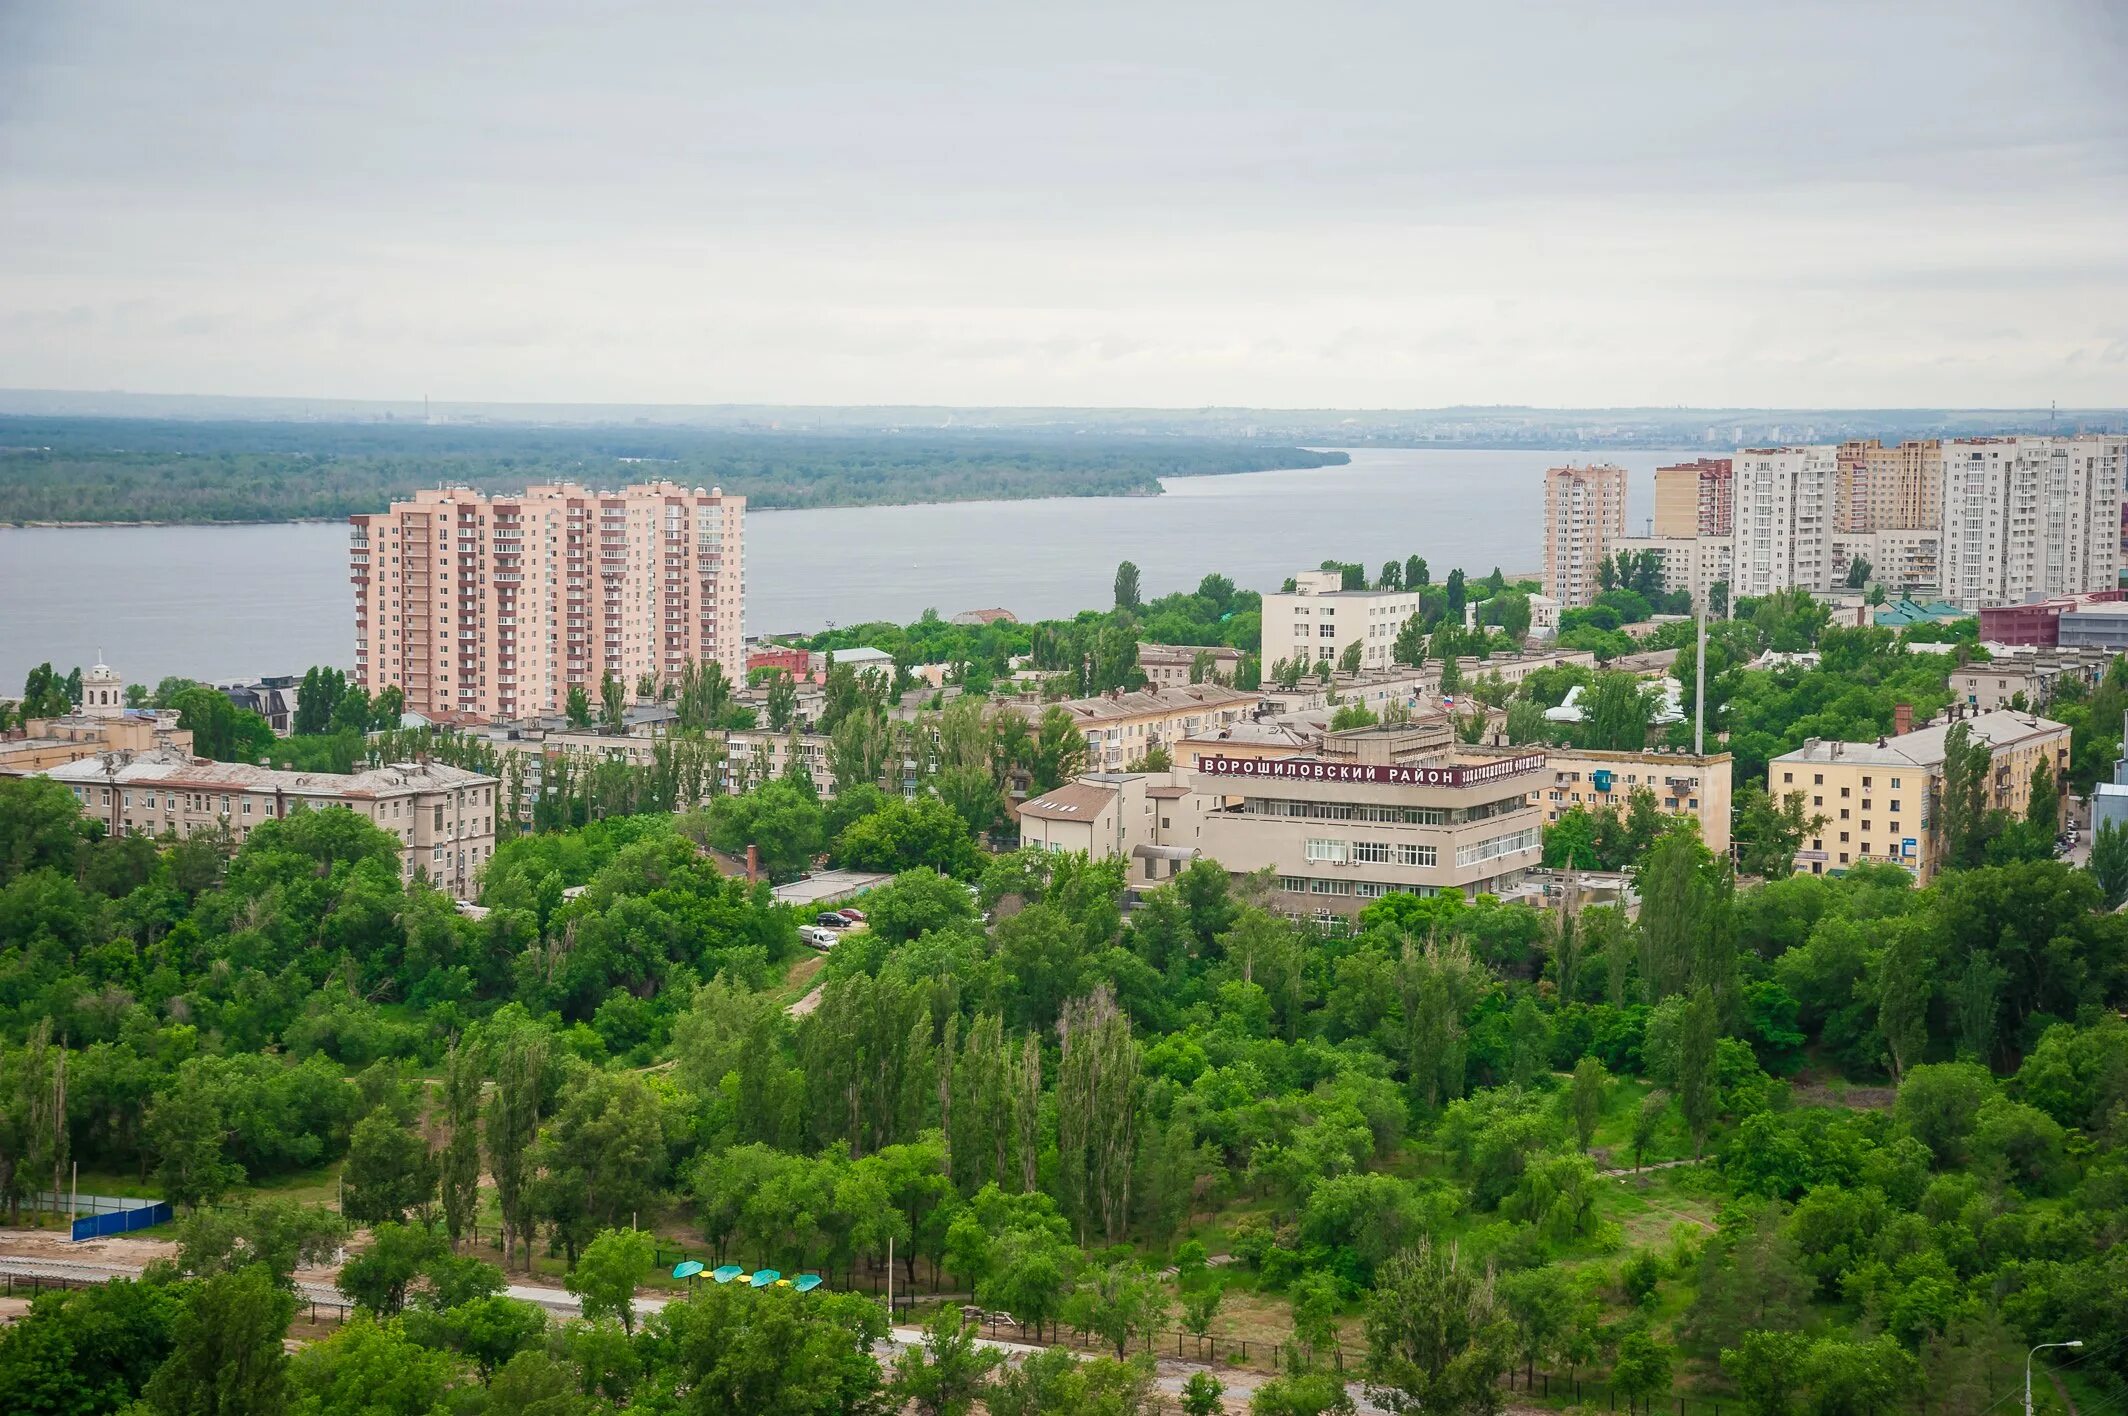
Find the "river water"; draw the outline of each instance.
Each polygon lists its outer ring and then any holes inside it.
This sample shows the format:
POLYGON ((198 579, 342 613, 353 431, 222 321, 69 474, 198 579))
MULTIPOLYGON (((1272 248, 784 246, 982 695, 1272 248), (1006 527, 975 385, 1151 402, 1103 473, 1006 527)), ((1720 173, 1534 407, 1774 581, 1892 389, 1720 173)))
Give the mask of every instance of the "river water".
MULTIPOLYGON (((1592 461, 1585 452, 1359 449, 1347 466, 1171 480, 1160 497, 1054 499, 762 512, 748 516, 748 633, 811 631, 827 625, 1001 606, 1028 620, 1107 606, 1118 561, 1137 562, 1146 598, 1193 586, 1209 571, 1225 572, 1243 589, 1274 590, 1287 576, 1331 558, 1378 565, 1414 553, 1427 557, 1436 581, 1458 564, 1471 574, 1541 567, 1542 469, 1566 461, 1592 461)), ((101 657, 132 681, 152 684, 165 675, 226 679, 352 662, 352 626, 345 523, 234 526, 0 529, 0 693, 12 692, 36 662, 86 666, 101 657)), ((1633 450, 1608 456, 1633 472, 1631 529, 1639 531, 1652 495, 1652 468, 1690 453, 1633 450)))

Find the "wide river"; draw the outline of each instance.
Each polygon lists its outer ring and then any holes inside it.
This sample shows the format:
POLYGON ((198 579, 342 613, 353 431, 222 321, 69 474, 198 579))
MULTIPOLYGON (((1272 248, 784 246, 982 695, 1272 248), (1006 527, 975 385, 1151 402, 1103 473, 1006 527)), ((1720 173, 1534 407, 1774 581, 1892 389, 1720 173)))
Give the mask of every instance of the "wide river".
MULTIPOLYGON (((1436 580, 1457 564, 1474 574, 1541 567, 1542 469, 1561 462, 1593 460, 1584 452, 1361 449, 1347 466, 1170 480, 1158 498, 1074 498, 761 512, 748 517, 748 633, 807 631, 837 624, 1002 606, 1027 620, 1109 605, 1114 568, 1125 558, 1138 564, 1146 597, 1192 587, 1209 571, 1224 572, 1244 588, 1266 590, 1328 558, 1378 565, 1414 553, 1427 557, 1436 580)), ((0 529, 0 693, 12 692, 36 662, 87 666, 100 656, 133 682, 154 683, 165 675, 228 679, 352 662, 352 630, 346 525, 332 524, 0 529)), ((1640 532, 1652 495, 1652 469, 1687 453, 1633 450, 1609 455, 1633 473, 1631 531, 1640 532)))

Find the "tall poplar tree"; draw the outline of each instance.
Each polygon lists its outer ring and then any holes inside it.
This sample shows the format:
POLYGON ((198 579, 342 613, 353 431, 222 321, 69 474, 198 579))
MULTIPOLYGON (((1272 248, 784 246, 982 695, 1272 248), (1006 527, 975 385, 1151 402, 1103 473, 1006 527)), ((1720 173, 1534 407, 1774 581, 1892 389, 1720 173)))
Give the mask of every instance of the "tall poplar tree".
POLYGON ((470 1232, 476 1215, 480 1161, 479 1116, 483 1074, 478 1055, 462 1041, 453 1045, 445 1061, 441 1102, 449 1137, 441 1157, 441 1200, 447 1232, 454 1243, 470 1232))
POLYGON ((1131 1184, 1135 1168, 1140 1101, 1138 1094, 1140 1056, 1128 1016, 1117 1007, 1111 987, 1104 981, 1092 994, 1066 1003, 1058 1022, 1062 1051, 1057 1091, 1059 1170, 1067 1204, 1082 1237, 1097 1223, 1108 1244, 1120 1243, 1131 1213, 1131 1184))
POLYGON ((530 1262, 532 1227, 530 1152, 538 1131, 548 1057, 548 1040, 542 1035, 522 1034, 505 1042, 497 1061, 495 1094, 487 1107, 485 1137, 502 1216, 504 1267, 510 1266, 515 1240, 523 1239, 530 1262))

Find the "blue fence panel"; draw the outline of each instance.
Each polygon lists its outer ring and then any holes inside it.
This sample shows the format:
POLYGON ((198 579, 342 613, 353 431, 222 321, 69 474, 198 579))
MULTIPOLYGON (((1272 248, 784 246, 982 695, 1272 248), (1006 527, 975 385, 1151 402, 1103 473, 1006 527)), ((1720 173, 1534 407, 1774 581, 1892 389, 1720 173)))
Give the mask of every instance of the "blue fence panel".
POLYGON ((175 1216, 169 1203, 159 1202, 151 1205, 88 1216, 74 1220, 71 1225, 70 1241, 79 1241, 146 1228, 169 1221, 175 1216))

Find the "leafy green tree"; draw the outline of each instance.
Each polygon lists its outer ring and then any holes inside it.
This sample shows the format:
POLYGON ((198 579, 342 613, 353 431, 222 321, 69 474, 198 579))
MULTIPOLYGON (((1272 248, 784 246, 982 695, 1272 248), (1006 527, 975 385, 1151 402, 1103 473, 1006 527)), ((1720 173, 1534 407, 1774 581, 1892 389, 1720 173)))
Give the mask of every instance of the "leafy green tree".
POLYGON ((262 1267, 253 1266, 209 1277, 190 1290, 171 1327, 172 1353, 149 1381, 142 1395, 149 1409, 164 1416, 272 1416, 286 1407, 289 1363, 281 1342, 296 1309, 295 1299, 262 1267))
POLYGON ((213 1202, 245 1179, 245 1168, 224 1159, 224 1121, 216 1097, 204 1089, 179 1084, 153 1101, 146 1118, 146 1138, 150 1151, 158 1157, 156 1174, 160 1191, 169 1203, 188 1210, 213 1202))
POLYGON ((1610 1383, 1613 1392, 1629 1402, 1652 1402, 1655 1398, 1668 1395, 1672 1386, 1673 1352, 1668 1346, 1655 1340, 1644 1328, 1634 1327, 1621 1338, 1612 1368, 1610 1383))
POLYGON ((2093 838, 2089 868, 2097 882, 2108 910, 2118 909, 2122 903, 2128 902, 2128 830, 2109 819, 2101 822, 2093 838))
POLYGON ((605 732, 616 734, 625 732, 626 689, 624 683, 609 669, 602 677, 600 687, 600 725, 605 732))
POLYGON ((346 1220, 323 1207, 284 1199, 259 1199, 240 1206, 218 1206, 193 1210, 178 1223, 178 1271, 190 1277, 202 1277, 261 1265, 287 1286, 300 1266, 327 1262, 338 1250, 348 1231, 346 1220))
POLYGON ((423 1416, 443 1409, 463 1371, 454 1356, 413 1343, 400 1325, 356 1318, 322 1340, 308 1344, 292 1359, 288 1375, 294 1410, 308 1416, 423 1416))
POLYGON ((973 1409, 990 1376, 1003 1360, 1002 1352, 979 1345, 977 1328, 964 1323, 958 1310, 944 1307, 925 1326, 922 1345, 905 1349, 897 1358, 893 1394, 923 1416, 963 1416, 973 1409))
POLYGON ((1337 1318, 1342 1305, 1342 1285, 1336 1276, 1326 1271, 1318 1270, 1296 1279, 1291 1292, 1291 1310, 1294 1339, 1308 1352, 1311 1361, 1320 1361, 1325 1352, 1337 1346, 1337 1318))
POLYGON ((1590 1055, 1585 1055, 1576 1062, 1569 1091, 1569 1105, 1578 1145, 1584 1152, 1589 1148, 1599 1124, 1608 1075, 1600 1059, 1590 1055))
POLYGON ((529 1263, 532 1234, 530 1151, 538 1130, 544 1098, 548 1052, 546 1037, 535 1033, 520 1033, 505 1040, 497 1057, 495 1090, 484 1117, 484 1137, 502 1218, 504 1267, 511 1263, 513 1236, 524 1240, 529 1263))
POLYGON ((1572 730, 1577 747, 1608 751, 1645 751, 1652 713, 1650 699, 1639 678, 1623 672, 1600 673, 1582 701, 1583 720, 1572 730))
POLYGON ((740 1290, 737 1285, 705 1285, 684 1301, 669 1303, 645 1322, 649 1342, 660 1357, 661 1378, 690 1393, 690 1410, 703 1413, 745 1411, 787 1416, 876 1409, 885 1384, 872 1348, 888 1334, 883 1306, 867 1296, 817 1291, 802 1296, 789 1289, 740 1290))
POLYGON ((1692 1142, 1695 1158, 1701 1155, 1718 1107, 1718 1090, 1715 1072, 1716 1046, 1719 1036, 1719 1019, 1712 991, 1703 986, 1694 991, 1686 1006, 1678 1056, 1677 1087, 1681 1110, 1692 1142))
POLYGON ((588 693, 581 683, 570 685, 565 702, 565 715, 570 726, 580 731, 591 727, 593 713, 588 693))
POLYGON ((834 845, 836 859, 848 869, 896 873, 927 867, 949 876, 970 877, 977 871, 978 857, 967 820, 938 796, 927 795, 889 800, 881 810, 851 823, 834 845))
POLYGON ((1180 1403, 1186 1416, 1219 1416, 1224 1410, 1224 1385, 1208 1371, 1193 1372, 1185 1381, 1180 1394, 1180 1403))
POLYGON ((1505 1405, 1498 1378, 1506 1371, 1511 1331, 1496 1299, 1491 1279, 1464 1259, 1456 1248, 1422 1239, 1416 1248, 1394 1257, 1380 1270, 1367 1313, 1369 1395, 1397 1413, 1467 1412, 1490 1416, 1505 1405))
POLYGON ((9 1410, 30 1416, 99 1416, 129 1407, 174 1345, 173 1326, 182 1301, 179 1290, 168 1285, 118 1279, 80 1289, 43 1293, 32 1299, 28 1310, 0 1332, 0 1391, 6 1394, 9 1410))
POLYGON ((337 1281, 339 1288, 356 1306, 382 1317, 397 1315, 405 1306, 410 1289, 432 1262, 448 1254, 444 1239, 424 1227, 386 1221, 373 1227, 369 1246, 343 1263, 337 1281))
POLYGON ((355 1125, 343 1174, 343 1213, 356 1224, 403 1221, 410 1211, 426 1211, 434 1203, 438 1176, 437 1162, 424 1137, 381 1108, 355 1125))
POLYGON ((1119 610, 1135 611, 1141 609, 1143 605, 1140 587, 1140 576, 1138 567, 1127 559, 1118 565, 1114 579, 1114 607, 1119 610))
POLYGON ((424 1307, 408 1311, 401 1319, 409 1334, 428 1346, 447 1346, 476 1363, 483 1381, 489 1381, 519 1353, 535 1346, 547 1331, 547 1311, 533 1303, 492 1293, 434 1311, 424 1307))
POLYGON ((454 1043, 446 1056, 440 1102, 449 1137, 438 1162, 441 1205, 447 1232, 454 1243, 470 1232, 476 1219, 480 1168, 479 1121, 483 1078, 479 1054, 462 1043, 454 1043))
POLYGON ((1342 1378, 1331 1373, 1302 1371, 1283 1374, 1266 1381, 1251 1398, 1249 1409, 1251 1416, 1349 1416, 1358 1409, 1346 1390, 1342 1378))
POLYGON ((585 1317, 594 1320, 609 1317, 619 1319, 625 1332, 634 1333, 634 1298, 637 1285, 646 1276, 655 1260, 655 1240, 648 1231, 607 1229, 590 1242, 564 1280, 564 1288, 580 1297, 585 1317))
POLYGON ((1086 770, 1088 751, 1085 737, 1068 712, 1060 707, 1052 705, 1044 710, 1038 722, 1030 760, 1032 792, 1039 793, 1051 790, 1086 770))
POLYGON ((1636 1114, 1631 1143, 1636 1170, 1644 1164, 1647 1150, 1653 1145, 1667 1110, 1667 1098, 1659 1093, 1652 1093, 1644 1098, 1636 1114))

